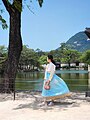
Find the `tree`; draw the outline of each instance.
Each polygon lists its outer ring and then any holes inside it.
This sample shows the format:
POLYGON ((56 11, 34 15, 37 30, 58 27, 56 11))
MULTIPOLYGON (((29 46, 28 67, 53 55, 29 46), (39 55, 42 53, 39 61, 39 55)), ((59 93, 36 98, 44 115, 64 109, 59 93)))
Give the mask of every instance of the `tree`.
POLYGON ((39 59, 40 64, 42 65, 47 63, 47 56, 46 55, 42 55, 39 59))
POLYGON ((39 67, 38 57, 39 59, 39 57, 37 53, 32 49, 28 48, 28 46, 24 45, 23 48, 23 50, 22 50, 19 62, 19 68, 23 69, 22 68, 22 66, 29 66, 29 71, 31 68, 32 66, 34 70, 34 67, 39 67))
POLYGON ((61 58, 61 62, 68 63, 69 65, 70 68, 70 63, 72 62, 76 62, 79 58, 80 57, 80 53, 78 51, 69 49, 70 50, 64 50, 63 53, 63 57, 61 58))
POLYGON ((7 48, 4 46, 0 46, 0 56, 6 56, 7 52, 7 48))
POLYGON ((90 50, 86 50, 88 51, 84 52, 80 58, 81 61, 90 65, 90 50))
MULTIPOLYGON (((3 3, 6 9, 9 14, 10 18, 10 23, 9 38, 8 56, 8 59, 7 57, 4 73, 3 89, 4 92, 9 92, 14 90, 14 85, 16 76, 17 70, 18 65, 20 56, 21 54, 22 48, 22 44, 21 29, 21 18, 22 6, 22 2, 24 1, 20 0, 2 0, 3 3)), ((42 6, 43 0, 38 0, 40 7, 42 6)), ((0 20, 3 24, 2 18, 0 18, 0 20)))
POLYGON ((61 47, 60 45, 60 48, 63 52, 64 49, 66 49, 66 43, 60 43, 61 47))
POLYGON ((38 48, 37 47, 36 51, 39 57, 40 57, 45 53, 43 51, 38 48))
POLYGON ((3 73, 4 69, 4 64, 6 60, 7 56, 7 48, 4 46, 0 46, 0 73, 3 73))

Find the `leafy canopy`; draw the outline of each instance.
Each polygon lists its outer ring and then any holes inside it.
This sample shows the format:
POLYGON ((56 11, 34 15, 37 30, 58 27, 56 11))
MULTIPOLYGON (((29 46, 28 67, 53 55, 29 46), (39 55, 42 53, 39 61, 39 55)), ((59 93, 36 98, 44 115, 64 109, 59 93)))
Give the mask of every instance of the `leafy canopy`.
MULTIPOLYGON (((22 5, 19 0, 7 0, 5 1, 8 7, 12 9, 11 10, 15 11, 13 10, 16 9, 21 12, 22 12, 22 9, 25 4, 32 13, 32 10, 30 8, 30 3, 34 2, 32 1, 34 0, 21 0, 23 1, 22 5), (26 3, 27 3, 27 4, 26 5, 26 3)), ((0 25, 1 25, 3 29, 7 29, 8 27, 8 26, 5 19, 3 18, 2 14, 4 11, 2 7, 1 1, 0 3, 0 25)), ((38 1, 40 7, 42 7, 43 1, 44 0, 36 0, 34 1, 38 1)), ((2 0, 2 1, 3 1, 4 0, 2 0)))

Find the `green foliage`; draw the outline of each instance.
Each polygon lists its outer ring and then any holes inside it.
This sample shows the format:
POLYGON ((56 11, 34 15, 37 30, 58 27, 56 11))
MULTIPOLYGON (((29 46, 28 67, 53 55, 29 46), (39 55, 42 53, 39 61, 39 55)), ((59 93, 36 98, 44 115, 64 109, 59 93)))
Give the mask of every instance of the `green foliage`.
POLYGON ((46 60, 47 56, 45 55, 46 53, 42 51, 38 48, 34 51, 34 50, 29 48, 28 46, 24 45, 23 48, 20 59, 19 65, 20 65, 24 66, 22 65, 28 66, 28 64, 31 68, 33 65, 33 69, 34 67, 41 68, 41 65, 46 63, 47 61, 46 62, 47 58, 46 60))
POLYGON ((0 57, 6 57, 7 55, 7 48, 4 46, 0 46, 0 57))
POLYGON ((80 58, 81 61, 90 65, 90 50, 86 50, 88 51, 84 52, 80 58))
POLYGON ((8 27, 7 23, 6 22, 4 18, 3 20, 3 18, 0 14, 0 23, 3 29, 7 29, 8 27))
POLYGON ((23 48, 20 59, 19 64, 20 65, 24 66, 23 65, 29 66, 28 65, 31 67, 31 66, 35 67, 39 67, 38 56, 36 52, 32 49, 31 50, 28 46, 24 45, 23 48))
MULTIPOLYGON (((53 50, 49 52, 44 52, 38 48, 35 50, 29 48, 28 46, 24 45, 23 48, 20 59, 19 64, 19 66, 28 66, 28 64, 31 68, 32 70, 35 67, 39 68, 40 70, 41 66, 41 65, 46 64, 47 64, 47 54, 52 54, 54 58, 55 61, 58 62, 65 63, 69 63, 67 64, 72 63, 78 61, 90 64, 90 50, 87 51, 83 53, 83 54, 75 50, 68 49, 66 48, 59 50, 53 50)), ((0 66, 1 70, 3 67, 2 67, 7 57, 7 48, 4 46, 0 46, 0 66)))
POLYGON ((14 0, 14 3, 13 4, 16 9, 20 12, 22 11, 22 3, 21 5, 20 1, 16 0, 14 0))
POLYGON ((37 53, 38 57, 42 57, 40 56, 45 55, 45 52, 44 52, 38 48, 34 51, 37 53))
MULTIPOLYGON (((24 1, 27 1, 25 0, 23 1, 23 3, 20 3, 20 1, 17 0, 6 0, 8 5, 10 5, 11 9, 14 11, 14 9, 17 9, 19 12, 22 12, 22 9, 24 5, 21 5, 24 4, 24 1)), ((2 13, 4 12, 4 10, 0 8, 0 24, 2 26, 3 29, 7 29, 8 28, 8 26, 5 19, 2 17, 2 13)), ((42 7, 42 4, 43 4, 43 0, 38 0, 39 6, 42 7)), ((31 4, 29 3, 28 5, 27 4, 26 5, 31 12, 34 12, 30 9, 30 5, 29 4, 31 4)), ((30 2, 34 2, 32 0, 30 0, 30 2)), ((1 6, 1 3, 0 3, 0 6, 1 6)), ((37 1, 37 0, 36 0, 37 1)), ((27 2, 28 3, 28 2, 27 2)))
POLYGON ((4 69, 4 64, 7 58, 7 48, 4 46, 0 46, 0 71, 4 69))
POLYGON ((62 59, 61 57, 61 62, 66 63, 72 63, 78 61, 79 57, 80 57, 80 53, 78 51, 74 50, 64 50, 64 53, 62 59))
POLYGON ((1 25, 3 29, 7 29, 8 27, 8 26, 5 19, 2 17, 2 15, 4 11, 1 7, 1 2, 0 5, 0 25, 1 25))
POLYGON ((55 61, 63 63, 70 63, 78 61, 81 54, 81 53, 76 50, 72 50, 70 46, 66 45, 65 43, 61 43, 61 45, 59 49, 54 50, 50 51, 50 55, 51 53, 54 57, 55 61))
POLYGON ((40 65, 47 64, 47 56, 46 55, 42 55, 39 59, 40 65))

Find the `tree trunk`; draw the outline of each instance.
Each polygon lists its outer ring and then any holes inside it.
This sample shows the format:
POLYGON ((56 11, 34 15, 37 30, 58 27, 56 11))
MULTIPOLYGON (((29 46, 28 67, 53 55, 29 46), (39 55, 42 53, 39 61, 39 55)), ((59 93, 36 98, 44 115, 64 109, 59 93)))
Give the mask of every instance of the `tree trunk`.
POLYGON ((20 56, 22 49, 22 45, 21 30, 21 12, 15 9, 14 8, 14 13, 13 10, 10 14, 10 24, 9 39, 9 45, 8 52, 8 56, 5 67, 4 74, 4 79, 3 83, 4 81, 3 90, 5 92, 10 92, 12 91, 13 93, 15 80, 16 77, 17 69, 19 61, 20 56))

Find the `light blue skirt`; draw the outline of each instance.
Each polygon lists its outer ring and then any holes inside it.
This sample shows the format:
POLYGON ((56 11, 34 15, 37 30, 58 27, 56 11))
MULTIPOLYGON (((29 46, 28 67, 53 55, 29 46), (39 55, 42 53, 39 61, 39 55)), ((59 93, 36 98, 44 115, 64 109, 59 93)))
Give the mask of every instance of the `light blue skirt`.
POLYGON ((42 92, 42 96, 45 97, 50 98, 54 97, 55 98, 56 96, 56 99, 58 95, 59 97, 63 95, 68 95, 66 94, 70 93, 69 89, 64 81, 59 77, 55 74, 54 74, 52 79, 50 83, 50 89, 48 90, 44 89, 44 85, 47 80, 49 79, 50 73, 46 72, 45 75, 46 73, 46 80, 44 80, 43 88, 42 92))

